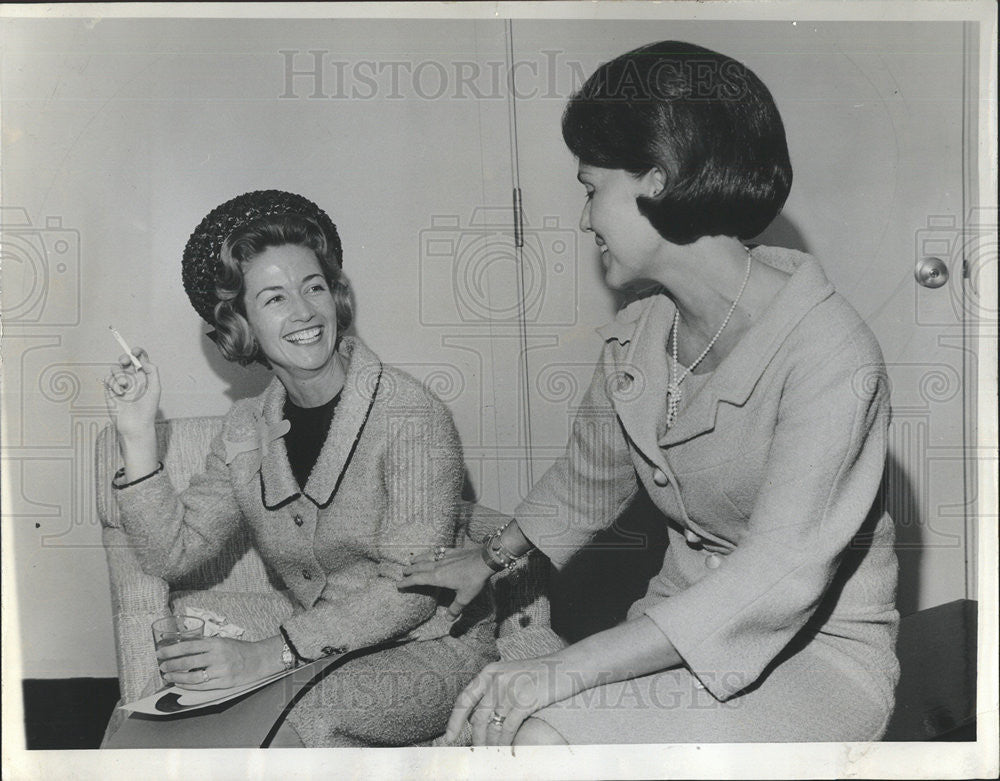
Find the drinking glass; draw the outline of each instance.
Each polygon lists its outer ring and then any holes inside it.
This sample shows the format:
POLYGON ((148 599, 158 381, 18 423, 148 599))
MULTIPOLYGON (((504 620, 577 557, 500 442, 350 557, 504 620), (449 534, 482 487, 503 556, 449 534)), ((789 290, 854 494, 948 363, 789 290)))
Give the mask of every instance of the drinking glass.
POLYGON ((202 638, 204 630, 204 620, 195 617, 184 615, 171 615, 157 620, 152 623, 152 629, 155 647, 158 650, 164 647, 189 640, 202 638))

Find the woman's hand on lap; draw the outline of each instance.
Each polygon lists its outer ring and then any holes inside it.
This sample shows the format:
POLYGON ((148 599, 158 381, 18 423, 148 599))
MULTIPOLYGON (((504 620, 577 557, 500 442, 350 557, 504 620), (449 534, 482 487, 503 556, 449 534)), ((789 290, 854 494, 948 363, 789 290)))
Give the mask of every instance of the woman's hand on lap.
POLYGON ((487 665, 468 685, 458 698, 448 723, 445 740, 450 743, 455 743, 466 720, 472 727, 472 745, 511 745, 518 730, 525 720, 544 707, 572 696, 581 690, 578 679, 571 675, 555 657, 548 656, 511 662, 497 662, 487 665), (493 719, 495 713, 502 717, 502 723, 498 725, 493 719))
POLYGON ((165 681, 186 689, 203 690, 227 688, 251 683, 282 670, 280 656, 271 649, 266 641, 254 642, 218 637, 211 637, 188 641, 161 648, 157 652, 159 667, 165 681))
POLYGON ((433 552, 417 555, 403 570, 404 578, 397 583, 397 588, 402 589, 418 586, 430 586, 447 588, 457 592, 448 609, 449 616, 454 619, 458 618, 462 611, 482 590, 494 572, 484 563, 479 547, 473 548, 451 549, 445 552, 443 557, 433 552))

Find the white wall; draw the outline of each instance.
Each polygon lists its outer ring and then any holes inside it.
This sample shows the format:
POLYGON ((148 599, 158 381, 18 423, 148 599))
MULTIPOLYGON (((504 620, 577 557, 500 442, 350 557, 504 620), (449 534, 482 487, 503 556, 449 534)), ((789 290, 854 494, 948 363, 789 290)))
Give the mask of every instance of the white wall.
MULTIPOLYGON (((466 449, 472 486, 486 503, 509 511, 527 486, 519 400, 523 375, 516 323, 505 319, 515 293, 506 222, 512 181, 507 106, 495 82, 496 64, 504 60, 503 22, 5 21, 3 30, 4 376, 4 520, 12 539, 13 582, 20 610, 25 677, 112 676, 115 672, 105 565, 92 488, 92 438, 106 419, 98 380, 118 351, 105 330, 110 322, 164 366, 163 416, 222 414, 233 398, 256 392, 267 376, 224 363, 213 350, 180 285, 180 255, 188 235, 208 209, 241 192, 271 187, 300 191, 327 209, 343 234, 346 268, 358 295, 357 331, 384 359, 432 381, 453 408, 466 449), (482 291, 462 287, 461 301, 428 247, 451 240, 462 272, 484 271, 482 291), (324 51, 324 97, 314 97, 311 77, 295 77, 289 98, 282 50, 296 50, 295 68, 311 66, 310 50, 324 51), (386 70, 376 77, 362 62, 402 62, 398 85, 386 70), (460 62, 479 67, 476 84, 459 85, 460 62), (432 64, 443 63, 448 89, 436 96, 441 71, 432 64), (335 63, 343 63, 345 83, 334 83, 335 63), (430 61, 417 84, 412 68, 430 61)), ((771 25, 516 23, 517 56, 535 60, 541 73, 537 98, 519 102, 520 165, 529 227, 545 253, 562 253, 568 264, 542 263, 548 306, 528 331, 547 351, 529 353, 530 383, 560 362, 591 365, 598 348, 591 327, 610 318, 614 304, 599 283, 589 241, 575 230, 582 202, 570 157, 559 141, 558 117, 576 71, 564 61, 549 91, 544 50, 558 50, 588 71, 605 56, 657 38, 685 37, 742 57, 763 75, 786 115, 797 176, 786 229, 825 259, 843 252, 875 276, 829 271, 903 363, 913 311, 912 248, 920 219, 934 212, 913 196, 960 159, 960 144, 946 161, 914 170, 908 161, 954 136, 952 120, 921 135, 920 95, 886 95, 885 79, 918 62, 925 71, 909 75, 939 111, 954 84, 954 59, 942 70, 911 52, 942 45, 938 30, 898 30, 885 52, 877 47, 889 29, 771 25), (875 274, 877 264, 893 264, 892 274, 875 274)), ((962 596, 961 547, 939 545, 931 568, 925 551, 912 556, 911 608, 962 596)), ((538 407, 532 422, 536 445, 563 442, 566 416, 538 407)), ((953 193, 940 196, 939 211, 954 213, 953 193)), ((944 35, 946 50, 956 39, 954 25, 944 35)))

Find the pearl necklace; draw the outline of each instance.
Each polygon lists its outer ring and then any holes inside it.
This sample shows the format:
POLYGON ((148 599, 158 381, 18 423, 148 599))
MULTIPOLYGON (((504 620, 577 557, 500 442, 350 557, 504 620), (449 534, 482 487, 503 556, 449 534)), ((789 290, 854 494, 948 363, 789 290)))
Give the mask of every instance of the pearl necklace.
POLYGON ((701 353, 689 367, 681 369, 678 358, 678 343, 677 334, 679 326, 679 309, 675 309, 671 333, 672 344, 671 353, 670 377, 667 389, 667 413, 666 424, 668 428, 672 427, 676 419, 682 395, 680 384, 700 363, 710 351, 723 332, 731 318, 744 292, 750 276, 752 259, 750 251, 747 247, 746 251, 747 261, 746 272, 738 294, 718 330, 701 353))

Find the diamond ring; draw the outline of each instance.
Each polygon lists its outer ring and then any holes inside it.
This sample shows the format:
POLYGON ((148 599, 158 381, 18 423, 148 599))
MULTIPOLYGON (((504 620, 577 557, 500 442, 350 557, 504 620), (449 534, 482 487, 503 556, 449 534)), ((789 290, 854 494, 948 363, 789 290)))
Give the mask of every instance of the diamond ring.
POLYGON ((489 723, 493 728, 498 729, 502 729, 503 725, 506 719, 506 716, 501 715, 498 711, 494 710, 490 716, 489 723))

